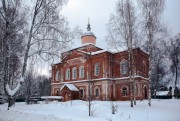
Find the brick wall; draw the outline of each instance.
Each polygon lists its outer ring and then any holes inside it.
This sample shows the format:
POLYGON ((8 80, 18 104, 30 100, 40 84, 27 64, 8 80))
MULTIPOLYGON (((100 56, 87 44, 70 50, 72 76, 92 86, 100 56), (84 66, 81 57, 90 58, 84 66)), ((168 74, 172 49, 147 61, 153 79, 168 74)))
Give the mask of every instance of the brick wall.
MULTIPOLYGON (((70 51, 62 54, 65 58, 63 59, 61 63, 56 64, 52 66, 52 83, 56 83, 59 84, 63 82, 74 82, 84 80, 88 80, 90 74, 92 80, 110 78, 114 79, 119 78, 126 77, 129 75, 127 74, 121 74, 120 67, 120 63, 123 59, 128 61, 128 53, 129 52, 125 51, 118 53, 113 54, 108 52, 103 52, 99 54, 93 55, 92 54, 89 58, 87 55, 80 52, 77 50, 85 51, 87 52, 91 50, 93 51, 102 50, 99 48, 95 47, 92 45, 88 46, 87 46, 73 50, 70 51), (100 73, 98 76, 94 75, 94 65, 96 64, 99 63, 100 67, 100 73), (84 78, 79 78, 79 68, 80 66, 84 66, 84 78), (73 66, 77 68, 77 78, 75 79, 72 78, 72 70, 73 66), (70 79, 66 80, 66 68, 70 69, 70 79), (61 75, 61 79, 60 80, 56 80, 56 71, 60 71, 61 75)), ((100 99, 102 100, 110 98, 116 100, 129 100, 130 98, 129 92, 127 96, 122 97, 122 87, 124 86, 128 87, 128 93, 130 88, 130 84, 128 79, 127 79, 123 81, 117 80, 106 80, 93 82, 92 90, 92 94, 94 94, 94 88, 99 87, 100 91, 100 96, 96 97, 92 95, 93 100, 94 99, 100 99), (106 87, 106 90, 104 90, 104 87, 106 87)), ((148 70, 149 66, 148 61, 148 55, 144 52, 138 48, 133 50, 135 70, 135 75, 141 76, 147 78, 148 76, 148 70), (143 64, 145 64, 145 68, 144 70, 143 64)), ((148 91, 148 81, 144 79, 137 79, 137 81, 139 85, 139 90, 141 90, 141 94, 136 97, 139 99, 143 98, 144 94, 144 85, 146 86, 148 91)), ((85 89, 85 93, 84 97, 81 97, 81 99, 87 99, 88 95, 88 84, 89 83, 85 82, 74 83, 78 88, 82 87, 85 89)), ((53 85, 52 86, 52 90, 55 89, 53 85)))

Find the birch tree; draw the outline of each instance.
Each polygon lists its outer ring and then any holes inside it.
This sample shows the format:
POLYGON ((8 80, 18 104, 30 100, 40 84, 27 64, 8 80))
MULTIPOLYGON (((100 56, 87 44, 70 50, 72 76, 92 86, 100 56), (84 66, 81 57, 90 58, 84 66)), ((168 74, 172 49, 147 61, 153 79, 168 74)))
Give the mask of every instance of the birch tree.
POLYGON ((35 91, 34 87, 35 87, 37 83, 35 83, 35 77, 37 76, 34 71, 33 66, 31 66, 31 69, 26 72, 24 81, 25 89, 26 98, 27 102, 26 100, 27 104, 30 104, 30 97, 32 96, 34 89, 35 91))
POLYGON ((166 27, 164 27, 161 21, 161 16, 164 10, 165 2, 164 0, 139 0, 139 3, 141 10, 143 18, 142 21, 142 28, 143 32, 146 37, 148 47, 149 59, 149 94, 148 103, 150 107, 151 105, 151 79, 153 63, 153 45, 160 40, 164 39, 167 35, 167 32, 166 27))
MULTIPOLYGON (((9 101, 8 108, 14 103, 12 95, 13 96, 19 88, 20 86, 20 80, 18 83, 17 81, 20 77, 19 69, 21 61, 20 60, 21 56, 22 58, 23 50, 23 41, 25 37, 24 31, 24 27, 26 23, 25 18, 25 9, 22 13, 21 4, 19 1, 14 1, 10 0, 6 1, 7 0, 1 0, 0 7, 0 23, 1 31, 0 29, 1 37, 0 39, 1 43, 1 60, 2 68, 1 72, 0 77, 3 83, 3 88, 6 95, 7 93, 9 101), (12 90, 10 89, 15 88, 12 90), (16 80, 16 84, 15 82, 16 80)), ((21 79, 20 79, 21 81, 23 80, 21 79)))
MULTIPOLYGON (((27 11, 24 11, 22 6, 20 6, 22 1, 12 0, 1 0, 0 13, 1 18, 4 22, 1 27, 4 33, 1 43, 2 47, 3 63, 3 70, 4 68, 3 74, 4 88, 6 93, 11 97, 16 94, 17 91, 21 85, 24 80, 25 73, 27 68, 28 59, 30 58, 35 61, 41 58, 45 61, 52 60, 55 56, 59 57, 60 51, 65 49, 68 45, 75 37, 78 32, 71 31, 66 20, 60 13, 62 6, 68 1, 64 0, 32 0, 30 4, 32 8, 27 11), (7 82, 9 78, 9 56, 13 51, 14 46, 10 48, 9 40, 12 39, 10 33, 13 30, 17 33, 13 33, 13 35, 22 34, 21 38, 22 42, 17 44, 22 45, 25 51, 23 54, 22 61, 23 65, 22 66, 21 77, 18 82, 17 86, 12 89, 7 82), (8 18, 12 16, 15 18, 8 18), (13 12, 11 10, 17 10, 13 12), (25 24, 28 20, 27 25, 25 24), (24 32, 24 28, 26 28, 24 32), (16 26, 11 25, 17 25, 16 26)), ((19 48, 21 51, 23 49, 19 48)))
MULTIPOLYGON (((20 7, 21 5, 19 1, 14 1, 14 2, 10 0, 8 1, 2 0, 0 4, 1 5, 0 8, 0 23, 1 31, 0 29, 1 35, 1 39, 0 37, 1 45, 1 52, 0 50, 1 56, 2 67, 1 74, 0 73, 2 81, 3 79, 4 85, 4 90, 7 84, 13 83, 13 80, 20 77, 15 77, 16 75, 19 76, 18 72, 20 65, 21 62, 20 59, 22 57, 23 51, 23 40, 25 37, 24 33, 23 35, 24 29, 24 25, 26 24, 25 19, 25 13, 21 12, 22 9, 20 7)), ((7 94, 6 90, 5 91, 7 94)))
POLYGON ((178 80, 180 80, 180 75, 179 77, 180 71, 180 34, 176 35, 175 37, 170 39, 170 44, 171 45, 167 46, 167 50, 169 58, 171 62, 170 68, 172 75, 173 78, 171 80, 172 86, 173 84, 172 88, 173 87, 172 91, 173 93, 172 95, 174 96, 174 91, 177 86, 178 80), (173 79, 175 80, 172 80, 173 79))
POLYGON ((152 94, 154 93, 155 99, 156 97, 156 92, 160 90, 161 90, 161 86, 168 86, 166 85, 170 82, 166 79, 165 80, 163 79, 169 72, 169 68, 167 63, 165 62, 167 62, 167 58, 168 58, 166 54, 166 49, 167 49, 165 45, 166 44, 161 43, 161 44, 155 46, 157 47, 154 47, 153 56, 153 64, 151 78, 151 88, 153 93, 152 94))
POLYGON ((39 90, 40 96, 49 96, 51 93, 51 78, 49 78, 45 76, 38 76, 38 78, 36 79, 41 80, 39 83, 39 88, 38 86, 39 90))
POLYGON ((112 14, 109 21, 107 29, 108 30, 108 34, 107 38, 110 39, 106 41, 108 41, 118 48, 120 47, 123 48, 128 49, 129 72, 130 82, 130 93, 131 103, 131 107, 133 107, 133 69, 132 64, 133 66, 133 57, 132 48, 135 43, 136 43, 137 37, 137 26, 136 20, 137 20, 136 16, 135 9, 133 2, 130 0, 125 0, 127 1, 121 0, 119 1, 118 1, 115 14, 112 14))
POLYGON ((41 0, 33 0, 32 3, 34 5, 32 10, 32 14, 30 20, 30 27, 28 33, 26 49, 24 59, 22 74, 23 77, 24 75, 26 70, 27 62, 29 57, 33 57, 35 58, 39 57, 45 60, 47 60, 51 59, 55 56, 59 56, 55 54, 59 53, 59 49, 62 45, 61 44, 66 42, 69 38, 68 37, 69 28, 67 27, 67 23, 63 17, 59 15, 59 12, 62 7, 65 3, 67 1, 63 0, 45 0, 47 1, 41 0), (45 56, 42 55, 45 54, 45 56))

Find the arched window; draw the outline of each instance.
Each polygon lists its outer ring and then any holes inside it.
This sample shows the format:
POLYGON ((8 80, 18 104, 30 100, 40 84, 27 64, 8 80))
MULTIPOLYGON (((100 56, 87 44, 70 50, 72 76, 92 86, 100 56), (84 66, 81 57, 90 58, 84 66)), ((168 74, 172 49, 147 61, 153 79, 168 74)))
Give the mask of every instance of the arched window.
POLYGON ((136 89, 135 94, 137 96, 139 96, 139 87, 137 83, 135 86, 135 91, 136 89))
POLYGON ((144 99, 147 99, 148 97, 148 93, 146 85, 144 85, 144 92, 143 90, 144 95, 144 99))
POLYGON ((94 66, 94 74, 95 76, 99 76, 100 72, 100 63, 96 63, 94 66))
POLYGON ((84 66, 80 66, 79 69, 79 78, 84 78, 84 66))
POLYGON ((58 70, 56 73, 56 81, 60 81, 60 72, 58 70))
POLYGON ((56 90, 56 96, 59 96, 59 90, 56 90))
POLYGON ((66 79, 70 79, 70 69, 68 69, 70 68, 66 69, 66 79))
POLYGON ((123 87, 122 92, 122 96, 127 96, 128 92, 127 93, 127 88, 125 87, 123 87))
POLYGON ((146 64, 144 60, 143 62, 143 71, 145 74, 146 70, 146 64))
POLYGON ((80 97, 84 97, 84 89, 82 88, 80 88, 80 97))
POLYGON ((60 93, 59 89, 58 88, 54 88, 54 96, 58 96, 60 93))
POLYGON ((124 60, 122 60, 120 64, 120 68, 121 74, 128 74, 128 64, 129 66, 128 61, 124 60))
POLYGON ((100 88, 98 87, 96 87, 94 91, 95 98, 96 96, 97 98, 100 94, 100 88))
POLYGON ((75 79, 77 78, 77 70, 75 66, 72 70, 72 78, 75 79))

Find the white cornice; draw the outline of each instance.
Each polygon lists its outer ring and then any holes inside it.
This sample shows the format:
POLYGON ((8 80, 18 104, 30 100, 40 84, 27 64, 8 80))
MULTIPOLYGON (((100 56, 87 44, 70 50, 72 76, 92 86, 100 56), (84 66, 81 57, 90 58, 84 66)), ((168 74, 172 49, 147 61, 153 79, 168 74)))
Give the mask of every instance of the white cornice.
MULTIPOLYGON (((94 79, 90 82, 95 81, 107 81, 116 80, 120 80, 129 79, 130 77, 129 75, 128 77, 116 78, 102 78, 94 79)), ((77 81, 71 81, 67 82, 55 83, 51 83, 51 85, 57 85, 62 84, 75 83, 85 82, 89 82, 89 80, 81 80, 77 81)), ((141 76, 134 76, 134 78, 141 78, 145 80, 147 80, 149 79, 141 76)))

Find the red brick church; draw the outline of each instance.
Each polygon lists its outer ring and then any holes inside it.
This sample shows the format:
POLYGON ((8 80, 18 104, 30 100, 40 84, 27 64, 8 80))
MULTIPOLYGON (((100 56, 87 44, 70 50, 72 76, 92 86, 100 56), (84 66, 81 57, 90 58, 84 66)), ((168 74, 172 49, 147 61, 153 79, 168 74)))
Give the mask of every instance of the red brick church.
POLYGON ((52 65, 52 71, 51 94, 53 96, 63 96, 63 100, 65 101, 78 99, 87 100, 89 99, 89 95, 92 100, 130 100, 131 96, 136 97, 136 99, 148 99, 148 82, 149 84, 148 75, 148 69, 149 63, 148 58, 148 54, 143 51, 139 48, 133 49, 134 61, 133 75, 134 79, 133 84, 130 80, 128 69, 129 68, 128 59, 128 51, 116 52, 111 52, 103 49, 96 46, 96 37, 93 32, 91 32, 90 24, 88 22, 87 32, 83 34, 81 38, 82 46, 68 51, 61 54, 61 62, 56 64, 52 65), (132 90, 136 92, 136 94, 129 90, 133 88, 132 90), (132 84, 133 86, 129 86, 132 84))

